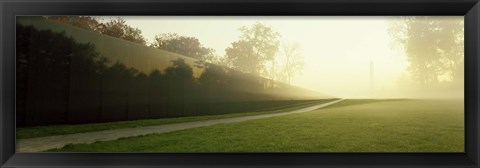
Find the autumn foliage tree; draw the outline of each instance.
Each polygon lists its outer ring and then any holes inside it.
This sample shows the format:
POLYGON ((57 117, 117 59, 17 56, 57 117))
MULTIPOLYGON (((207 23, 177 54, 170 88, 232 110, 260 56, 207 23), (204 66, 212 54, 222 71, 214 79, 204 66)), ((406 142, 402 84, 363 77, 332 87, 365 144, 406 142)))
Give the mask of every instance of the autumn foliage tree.
POLYGON ((66 24, 85 29, 98 32, 101 25, 98 19, 95 18, 90 16, 45 16, 47 19, 56 21, 61 23, 66 24))
POLYGON ((167 33, 165 34, 156 35, 154 42, 150 45, 152 47, 168 51, 189 57, 208 62, 212 60, 214 56, 214 49, 210 48, 204 47, 197 38, 194 37, 182 36, 175 33, 167 33))
POLYGON ((119 17, 115 19, 108 21, 104 23, 97 18, 89 16, 45 16, 47 19, 56 21, 61 23, 70 25, 86 29, 92 31, 107 35, 118 38, 137 43, 144 45, 146 45, 146 39, 142 35, 142 33, 140 29, 132 27, 126 24, 126 21, 119 17))
POLYGON ((116 18, 115 20, 111 20, 105 23, 101 23, 99 27, 100 27, 98 31, 103 34, 123 39, 129 41, 141 44, 146 45, 146 41, 144 37, 143 37, 141 33, 142 33, 140 29, 132 27, 126 24, 126 21, 121 18, 116 18))

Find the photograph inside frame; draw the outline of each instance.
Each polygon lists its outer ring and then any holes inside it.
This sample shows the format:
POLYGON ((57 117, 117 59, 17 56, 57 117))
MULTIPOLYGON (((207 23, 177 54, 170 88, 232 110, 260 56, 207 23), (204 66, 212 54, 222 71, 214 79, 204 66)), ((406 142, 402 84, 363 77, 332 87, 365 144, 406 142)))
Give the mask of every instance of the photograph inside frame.
POLYGON ((464 16, 16 16, 16 152, 464 152, 464 16))

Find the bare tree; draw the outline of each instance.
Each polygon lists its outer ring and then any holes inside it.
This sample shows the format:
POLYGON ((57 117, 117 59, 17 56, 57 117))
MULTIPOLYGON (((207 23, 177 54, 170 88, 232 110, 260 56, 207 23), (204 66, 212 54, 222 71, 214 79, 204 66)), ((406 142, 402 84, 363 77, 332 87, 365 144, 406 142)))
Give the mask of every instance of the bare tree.
POLYGON ((282 49, 284 56, 284 64, 282 68, 282 73, 285 77, 286 82, 290 85, 292 77, 296 74, 301 72, 302 69, 303 71, 304 65, 303 58, 301 54, 301 49, 299 44, 297 43, 285 43, 282 45, 282 49))

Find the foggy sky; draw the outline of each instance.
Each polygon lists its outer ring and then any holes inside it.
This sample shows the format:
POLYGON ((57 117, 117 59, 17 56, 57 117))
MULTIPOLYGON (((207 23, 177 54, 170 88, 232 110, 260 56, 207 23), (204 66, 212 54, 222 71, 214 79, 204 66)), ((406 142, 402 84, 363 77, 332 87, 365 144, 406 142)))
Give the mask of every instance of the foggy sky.
MULTIPOLYGON (((265 23, 281 34, 281 42, 296 42, 300 44, 305 63, 305 67, 301 74, 295 76, 292 80, 292 84, 330 95, 347 98, 386 97, 412 97, 413 90, 409 92, 399 86, 399 80, 405 77, 408 64, 407 57, 404 51, 397 47, 393 47, 392 40, 387 31, 389 17, 341 17, 337 16, 333 17, 318 16, 312 17, 217 17, 200 17, 196 16, 180 17, 171 16, 139 17, 123 17, 129 25, 139 28, 150 43, 156 34, 169 33, 176 33, 180 35, 197 37, 204 46, 215 49, 218 55, 225 55, 225 49, 233 42, 239 39, 241 32, 237 29, 243 26, 249 26, 257 22, 265 23), (370 90, 370 61, 374 66, 374 87, 373 94, 370 90)), ((108 20, 109 16, 103 19, 108 20)), ((462 20, 463 17, 456 17, 462 20)))

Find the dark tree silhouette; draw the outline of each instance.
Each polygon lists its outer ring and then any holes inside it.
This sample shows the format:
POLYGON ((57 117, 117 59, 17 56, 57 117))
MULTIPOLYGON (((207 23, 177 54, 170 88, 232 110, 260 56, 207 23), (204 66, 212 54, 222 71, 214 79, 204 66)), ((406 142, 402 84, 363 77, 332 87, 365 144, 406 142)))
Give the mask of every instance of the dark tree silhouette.
POLYGON ((129 115, 128 119, 135 119, 148 118, 149 116, 149 92, 150 88, 149 87, 150 83, 149 81, 149 77, 143 73, 139 72, 136 72, 135 76, 132 78, 129 91, 129 103, 128 101, 129 106, 128 107, 129 115))
MULTIPOLYGON (((48 30, 39 30, 31 26, 24 26, 17 24, 16 36, 17 66, 17 127, 54 124, 73 124, 141 119, 146 118, 158 118, 243 112, 263 109, 295 102, 271 101, 275 98, 289 99, 283 93, 294 93, 299 90, 285 84, 276 89, 284 89, 280 92, 263 87, 267 79, 213 64, 202 62, 202 73, 198 78, 194 77, 194 68, 181 57, 175 57, 168 67, 158 67, 147 74, 144 71, 149 67, 133 67, 132 59, 145 59, 145 53, 134 53, 123 55, 116 55, 105 51, 104 44, 100 43, 80 43, 62 33, 55 32, 48 30), (103 54, 107 54, 113 60, 118 57, 127 62, 110 62, 103 54)), ((128 42, 111 40, 120 46, 128 42)), ((116 48, 118 53, 125 52, 125 48, 116 48)), ((92 33, 92 37, 96 38, 98 34, 92 33)), ((83 31, 75 28, 70 31, 83 31)), ((166 66, 164 61, 161 66, 166 66)))
POLYGON ((94 45, 90 43, 86 44, 75 43, 71 54, 71 66, 69 70, 70 76, 67 80, 69 80, 69 105, 67 122, 74 123, 93 122, 99 120, 100 107, 101 103, 100 96, 101 91, 102 73, 105 71, 108 60, 100 55, 96 50, 94 45))
POLYGON ((69 113, 69 108, 70 94, 74 94, 82 90, 96 91, 90 89, 98 77, 96 68, 101 67, 102 61, 99 54, 92 44, 81 44, 77 43, 71 38, 65 36, 64 33, 56 33, 51 31, 45 30, 40 31, 30 26, 26 27, 21 25, 17 25, 17 81, 18 85, 17 89, 18 97, 17 102, 19 118, 17 117, 20 124, 30 125, 50 123, 61 123, 68 122, 74 113, 69 113), (81 86, 76 82, 86 81, 90 81, 83 86, 81 86), (76 78, 71 78, 73 74, 76 78))
POLYGON ((165 69, 164 77, 167 82, 167 86, 168 90, 167 94, 169 98, 168 100, 168 109, 167 116, 174 116, 176 112, 180 112, 184 116, 187 110, 185 109, 186 105, 192 102, 195 96, 193 92, 195 84, 195 80, 193 76, 193 72, 192 67, 186 63, 183 59, 172 60, 173 66, 169 67, 165 69))
POLYGON ((125 119, 129 118, 128 104, 129 100, 129 92, 131 81, 134 77, 135 71, 126 67, 125 65, 119 62, 117 62, 106 70, 103 75, 102 100, 102 112, 104 115, 103 120, 109 121, 125 119))
POLYGON ((149 85, 150 89, 149 96, 150 101, 149 106, 149 116, 158 118, 162 117, 166 117, 166 101, 168 100, 167 95, 167 91, 168 91, 167 87, 166 82, 160 71, 157 69, 155 69, 150 73, 149 78, 150 82, 149 85))
POLYGON ((212 64, 206 64, 205 67, 204 71, 198 80, 198 85, 199 93, 202 94, 203 100, 209 102, 222 101, 222 98, 225 98, 229 88, 229 82, 230 76, 227 70, 223 67, 218 65, 212 64))

